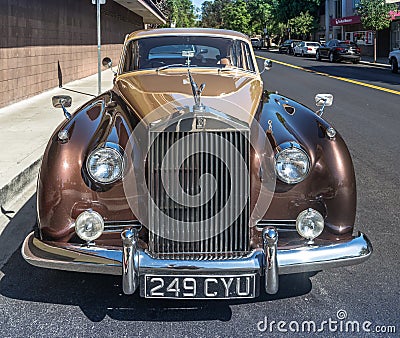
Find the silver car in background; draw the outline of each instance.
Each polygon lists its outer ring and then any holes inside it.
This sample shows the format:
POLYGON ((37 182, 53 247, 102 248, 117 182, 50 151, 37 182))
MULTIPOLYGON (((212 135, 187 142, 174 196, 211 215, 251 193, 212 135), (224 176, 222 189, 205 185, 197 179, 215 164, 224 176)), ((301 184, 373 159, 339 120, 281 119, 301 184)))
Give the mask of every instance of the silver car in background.
POLYGON ((294 47, 294 54, 295 56, 300 55, 303 57, 306 56, 315 56, 317 48, 320 47, 320 43, 319 42, 309 41, 302 41, 302 42, 294 47))

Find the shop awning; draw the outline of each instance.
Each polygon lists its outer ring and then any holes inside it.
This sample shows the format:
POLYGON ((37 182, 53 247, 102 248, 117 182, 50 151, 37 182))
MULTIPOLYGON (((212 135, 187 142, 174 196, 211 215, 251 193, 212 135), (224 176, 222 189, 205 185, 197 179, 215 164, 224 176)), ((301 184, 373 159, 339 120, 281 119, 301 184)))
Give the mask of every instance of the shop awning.
POLYGON ((155 5, 151 0, 113 0, 116 2, 125 7, 131 11, 143 17, 143 22, 146 24, 165 24, 166 22, 164 15, 162 13, 155 5))

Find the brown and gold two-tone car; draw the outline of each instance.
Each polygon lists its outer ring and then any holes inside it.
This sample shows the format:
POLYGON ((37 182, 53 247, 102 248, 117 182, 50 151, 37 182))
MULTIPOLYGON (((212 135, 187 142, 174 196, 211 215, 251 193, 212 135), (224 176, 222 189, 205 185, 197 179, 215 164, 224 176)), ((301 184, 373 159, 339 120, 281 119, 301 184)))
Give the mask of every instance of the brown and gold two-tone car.
MULTIPOLYGON (((233 31, 206 29, 159 29, 136 32, 126 37, 113 89, 93 99, 72 114, 67 109, 71 101, 69 96, 53 97, 53 105, 63 109, 66 119, 55 131, 45 151, 38 181, 38 226, 26 239, 22 248, 23 257, 34 266, 82 272, 121 275, 124 294, 132 294, 139 288, 141 296, 150 298, 205 299, 256 298, 263 287, 268 294, 277 293, 279 286, 279 275, 315 271, 365 262, 372 253, 372 246, 364 233, 353 235, 356 209, 355 175, 349 152, 341 136, 321 115, 334 98, 328 94, 317 94, 316 102, 321 108, 316 112, 282 95, 265 91, 250 40, 247 36, 233 31)), ((262 71, 271 68, 271 61, 265 60, 262 71)), ((111 67, 112 61, 105 57, 103 64, 111 67)))

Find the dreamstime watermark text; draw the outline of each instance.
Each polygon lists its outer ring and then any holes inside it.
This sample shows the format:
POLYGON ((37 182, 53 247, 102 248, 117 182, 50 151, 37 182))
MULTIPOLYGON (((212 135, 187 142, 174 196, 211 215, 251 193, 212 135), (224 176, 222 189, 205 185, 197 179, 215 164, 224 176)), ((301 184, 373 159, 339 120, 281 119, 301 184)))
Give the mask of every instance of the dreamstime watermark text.
POLYGON ((377 325, 370 321, 369 320, 361 321, 349 319, 346 311, 342 309, 337 311, 336 316, 327 318, 320 321, 309 319, 301 321, 295 320, 272 320, 266 316, 262 320, 257 323, 257 328, 259 332, 266 332, 271 333, 275 332, 286 333, 310 333, 325 332, 356 333, 396 333, 396 325, 377 325))

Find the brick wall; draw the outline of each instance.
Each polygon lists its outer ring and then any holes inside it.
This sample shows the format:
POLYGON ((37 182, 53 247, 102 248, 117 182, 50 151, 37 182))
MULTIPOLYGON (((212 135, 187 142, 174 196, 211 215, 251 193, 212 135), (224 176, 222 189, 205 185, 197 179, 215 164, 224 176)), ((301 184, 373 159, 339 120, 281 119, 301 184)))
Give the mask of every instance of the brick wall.
MULTIPOLYGON (((19 101, 59 85, 59 75, 61 70, 63 84, 97 72, 97 42, 96 19, 96 6, 91 4, 91 0, 0 0, 0 107, 19 101)), ((114 65, 118 62, 123 40, 126 34, 132 31, 143 28, 143 22, 142 18, 111 0, 107 0, 106 5, 101 5, 102 33, 102 57, 107 56, 112 57, 114 65)))

